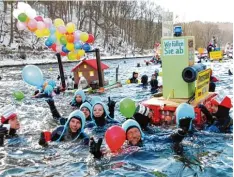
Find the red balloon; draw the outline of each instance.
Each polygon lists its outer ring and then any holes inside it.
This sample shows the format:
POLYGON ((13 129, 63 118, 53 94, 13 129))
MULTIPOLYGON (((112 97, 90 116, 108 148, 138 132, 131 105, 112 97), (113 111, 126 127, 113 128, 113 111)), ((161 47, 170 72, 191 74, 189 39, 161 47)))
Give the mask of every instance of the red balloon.
POLYGON ((36 21, 40 21, 44 22, 43 18, 40 16, 38 16, 34 18, 36 21))
POLYGON ((64 52, 60 52, 61 57, 62 56, 66 56, 68 54, 64 52))
POLYGON ((91 34, 89 34, 88 41, 87 39, 86 43, 93 43, 94 41, 94 36, 91 34))
POLYGON ((110 126, 112 127, 108 128, 105 134, 105 139, 107 144, 109 148, 112 152, 119 150, 124 143, 126 139, 126 135, 125 132, 122 127, 116 125, 114 126, 110 126))
POLYGON ((51 48, 51 49, 56 52, 56 44, 55 43, 49 47, 51 48))

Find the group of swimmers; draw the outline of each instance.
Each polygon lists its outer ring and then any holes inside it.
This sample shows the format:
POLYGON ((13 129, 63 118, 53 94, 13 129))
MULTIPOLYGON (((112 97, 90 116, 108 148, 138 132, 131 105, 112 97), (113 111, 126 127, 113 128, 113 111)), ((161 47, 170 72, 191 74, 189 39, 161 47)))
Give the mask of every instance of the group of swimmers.
MULTIPOLYGON (((132 118, 128 119, 121 123, 116 119, 114 118, 115 106, 116 102, 108 98, 108 103, 106 104, 101 101, 100 97, 93 97, 89 102, 83 90, 76 90, 70 104, 73 110, 67 118, 62 116, 61 115, 56 107, 53 99, 51 98, 45 101, 48 103, 53 119, 60 125, 51 132, 46 131, 40 133, 39 144, 44 147, 48 147, 50 141, 62 142, 67 141, 71 141, 83 144, 89 146, 89 151, 96 158, 100 158, 106 154, 109 150, 101 150, 102 138, 100 138, 96 142, 93 137, 89 137, 85 132, 86 128, 90 129, 101 128, 105 131, 104 128, 107 124, 112 125, 118 125, 122 127, 126 134, 126 143, 124 144, 119 152, 127 147, 140 147, 144 146, 144 142, 145 134, 156 134, 150 126, 150 123, 153 116, 153 111, 140 103, 137 107, 135 113, 132 118)), ((218 133, 231 133, 232 119, 229 115, 229 111, 232 106, 230 97, 222 97, 216 96, 211 101, 211 112, 203 105, 199 105, 199 107, 207 119, 206 123, 205 130, 218 133)), ((195 132, 193 125, 193 121, 195 117, 194 107, 186 103, 181 103, 176 110, 177 127, 178 129, 170 135, 166 136, 164 140, 172 144, 173 151, 178 154, 183 154, 182 140, 189 134, 195 132)), ((4 138, 8 139, 17 136, 16 132, 20 127, 20 125, 17 112, 10 106, 4 108, 1 114, 0 139, 0 145, 4 145, 4 138)))
POLYGON ((127 80, 127 83, 134 83, 136 84, 141 83, 141 85, 143 88, 147 88, 147 87, 150 83, 151 89, 151 93, 157 93, 159 89, 160 88, 162 88, 158 85, 158 81, 157 78, 159 74, 159 70, 157 68, 153 74, 152 73, 151 79, 152 80, 148 81, 148 76, 146 75, 142 75, 141 80, 138 79, 138 75, 139 73, 134 71, 131 78, 127 80))

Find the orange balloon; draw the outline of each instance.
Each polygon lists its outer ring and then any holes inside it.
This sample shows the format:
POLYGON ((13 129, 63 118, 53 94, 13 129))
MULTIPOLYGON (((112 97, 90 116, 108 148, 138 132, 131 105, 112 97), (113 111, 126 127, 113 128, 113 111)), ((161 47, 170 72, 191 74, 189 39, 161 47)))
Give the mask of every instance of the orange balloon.
POLYGON ((73 34, 68 34, 67 33, 66 38, 69 43, 73 43, 74 41, 74 34, 72 33, 73 34))

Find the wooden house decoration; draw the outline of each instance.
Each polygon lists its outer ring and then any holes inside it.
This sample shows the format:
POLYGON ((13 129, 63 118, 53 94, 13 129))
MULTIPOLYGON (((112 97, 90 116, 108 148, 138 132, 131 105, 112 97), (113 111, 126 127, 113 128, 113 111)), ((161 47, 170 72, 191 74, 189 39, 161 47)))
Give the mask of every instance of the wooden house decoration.
MULTIPOLYGON (((89 60, 84 60, 82 61, 71 70, 73 72, 74 76, 74 80, 75 84, 78 84, 81 76, 85 77, 89 85, 94 81, 98 81, 98 72, 97 63, 96 59, 87 59, 89 60)), ((109 68, 108 66, 101 62, 102 76, 103 82, 104 80, 104 70, 109 68)))

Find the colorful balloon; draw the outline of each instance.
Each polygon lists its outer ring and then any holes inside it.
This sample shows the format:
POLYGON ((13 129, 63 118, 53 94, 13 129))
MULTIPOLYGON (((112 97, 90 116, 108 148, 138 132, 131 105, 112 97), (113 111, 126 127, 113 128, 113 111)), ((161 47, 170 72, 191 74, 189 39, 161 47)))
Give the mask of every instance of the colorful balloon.
POLYGON ((53 42, 47 39, 45 42, 45 44, 48 48, 49 47, 53 45, 53 42))
POLYGON ((38 16, 34 18, 37 22, 42 21, 40 22, 44 22, 43 17, 39 16, 38 16))
POLYGON ((85 42, 89 43, 93 43, 94 41, 94 36, 91 34, 89 34, 88 40, 85 42))
POLYGON ((112 152, 118 151, 122 146, 124 143, 126 139, 126 135, 124 129, 122 127, 115 125, 107 129, 106 133, 105 134, 105 139, 107 144, 109 148, 112 152))
POLYGON ((30 19, 27 25, 29 28, 33 29, 37 29, 37 21, 34 19, 30 19))
POLYGON ((34 19, 36 16, 36 11, 34 9, 30 8, 31 9, 27 9, 25 12, 27 16, 31 19, 34 19))
POLYGON ((56 28, 53 26, 52 26, 48 29, 50 30, 50 34, 52 34, 56 32, 56 28))
POLYGON ((13 16, 18 19, 18 17, 22 12, 23 14, 23 11, 19 9, 14 9, 13 12, 13 16))
POLYGON ((88 33, 84 32, 81 32, 80 35, 80 39, 82 42, 86 42, 87 41, 89 37, 88 33))
POLYGON ((24 13, 22 13, 18 15, 18 20, 21 22, 26 22, 27 18, 27 15, 24 13))
POLYGON ((46 28, 50 28, 52 25, 52 20, 49 18, 45 18, 44 21, 46 28))
POLYGON ((58 53, 62 52, 62 46, 58 45, 56 46, 56 50, 58 53))
POLYGON ((77 56, 78 55, 74 52, 69 52, 68 55, 68 59, 71 60, 76 60, 77 56))
POLYGON ((85 51, 83 49, 79 49, 81 50, 78 50, 77 54, 79 54, 77 55, 81 57, 85 55, 85 51))
POLYGON ((64 21, 62 19, 58 18, 54 20, 54 23, 55 27, 64 26, 64 21))
POLYGON ((134 115, 136 108, 136 106, 134 101, 128 98, 125 98, 121 100, 120 103, 120 111, 124 117, 125 116, 126 118, 130 118, 134 115))
POLYGON ((70 22, 70 24, 69 22, 66 26, 66 29, 68 33, 73 33, 75 30, 75 24, 70 22))
POLYGON ((61 57, 62 56, 66 56, 68 54, 64 52, 60 52, 61 57))
POLYGON ((44 36, 43 34, 43 31, 41 30, 37 30, 36 29, 35 34, 38 38, 40 38, 44 36))
POLYGON ((60 38, 60 42, 62 45, 66 45, 67 43, 67 41, 65 36, 61 36, 60 38))
POLYGON ((62 34, 64 34, 68 31, 66 31, 66 27, 64 26, 59 26, 58 28, 57 26, 57 30, 62 34))
POLYGON ((66 36, 67 42, 72 43, 74 42, 74 36, 72 32, 71 34, 67 34, 66 36))
POLYGON ((13 97, 14 96, 16 100, 22 100, 24 97, 24 93, 20 91, 16 91, 13 93, 13 97))
POLYGON ((39 30, 43 30, 46 26, 45 26, 44 22, 40 21, 37 22, 37 27, 39 30))
POLYGON ((74 44, 72 43, 68 43, 67 42, 66 47, 69 51, 73 51, 74 49, 74 44))
POLYGON ((43 34, 43 36, 47 36, 46 37, 50 35, 50 30, 46 28, 42 30, 43 34))
POLYGON ((26 28, 26 24, 18 21, 16 25, 17 25, 17 29, 20 30, 25 30, 26 28))
POLYGON ((37 66, 33 65, 28 65, 24 67, 22 71, 22 76, 24 81, 29 84, 35 86, 42 86, 44 82, 43 79, 43 74, 41 70, 37 66))
POLYGON ((91 47, 88 43, 85 43, 82 47, 86 52, 89 51, 90 51, 91 47))
POLYGON ((77 49, 82 49, 82 43, 80 42, 75 42, 74 44, 74 48, 77 49))
POLYGON ((56 44, 52 44, 50 47, 55 53, 56 51, 56 44))
POLYGON ((67 46, 62 46, 62 51, 65 53, 71 52, 65 47, 67 46))
POLYGON ((78 41, 80 40, 80 37, 81 31, 77 30, 76 32, 75 30, 74 37, 75 39, 73 40, 78 41))

